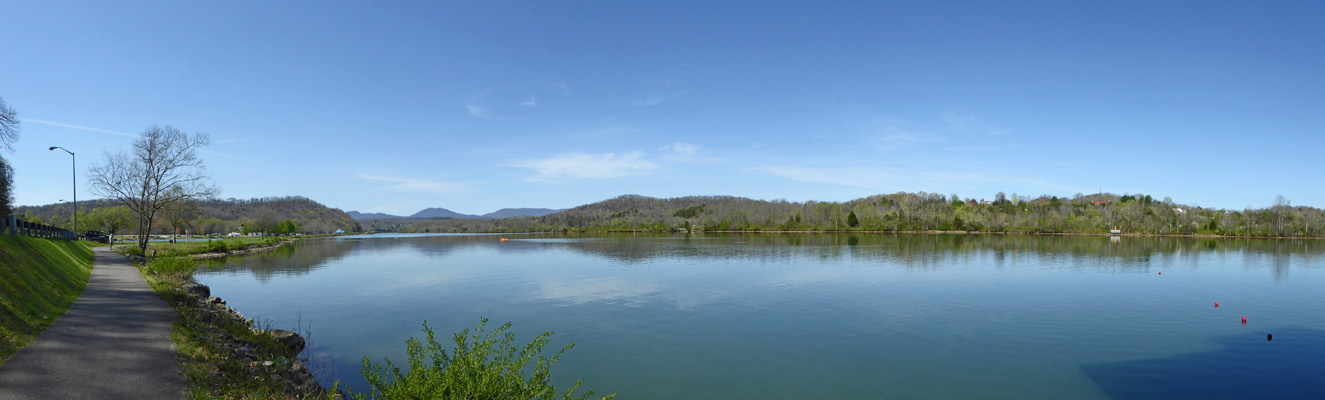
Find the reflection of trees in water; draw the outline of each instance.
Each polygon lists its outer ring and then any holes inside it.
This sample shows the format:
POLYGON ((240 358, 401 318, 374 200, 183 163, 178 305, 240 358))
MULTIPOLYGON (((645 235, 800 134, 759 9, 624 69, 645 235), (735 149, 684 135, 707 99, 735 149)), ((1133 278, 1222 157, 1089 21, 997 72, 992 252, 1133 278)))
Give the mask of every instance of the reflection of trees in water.
POLYGON ((1123 237, 1116 241, 1104 236, 1079 236, 885 234, 826 233, 822 234, 715 234, 693 235, 631 234, 563 236, 569 240, 556 243, 575 251, 626 263, 640 263, 659 258, 710 260, 744 260, 764 262, 781 262, 803 257, 830 259, 849 259, 862 262, 896 263, 909 268, 933 269, 949 265, 957 258, 990 257, 998 266, 1019 259, 1065 258, 1073 260, 1070 267, 1086 269, 1105 269, 1148 264, 1152 262, 1180 260, 1197 265, 1205 259, 1222 258, 1230 254, 1241 254, 1250 265, 1259 265, 1268 260, 1277 277, 1281 277, 1292 262, 1323 255, 1325 246, 1318 240, 1239 239, 1174 237, 1123 237))
POLYGON ((304 275, 333 261, 343 258, 361 242, 351 240, 343 240, 329 239, 327 240, 308 240, 291 243, 272 251, 250 255, 229 257, 208 262, 209 267, 225 271, 249 271, 261 282, 265 283, 275 276, 283 276, 304 275))
POLYGON ((1114 240, 1104 236, 1022 235, 851 234, 847 233, 803 234, 707 234, 695 235, 622 233, 591 235, 509 235, 385 236, 301 241, 270 253, 221 260, 225 270, 249 270, 264 283, 273 276, 305 274, 351 252, 393 252, 406 249, 433 257, 445 257, 458 250, 484 249, 506 254, 539 252, 551 249, 563 249, 627 264, 646 263, 658 259, 681 259, 703 261, 737 260, 776 264, 812 258, 832 260, 847 259, 855 262, 896 264, 906 268, 936 269, 951 265, 960 259, 989 258, 998 268, 1020 260, 1036 261, 1059 258, 1072 261, 1061 264, 1074 269, 1104 269, 1164 267, 1179 260, 1189 265, 1200 265, 1203 260, 1239 255, 1248 268, 1268 266, 1278 280, 1286 276, 1291 265, 1309 258, 1325 256, 1325 242, 1318 240, 1299 240, 1168 237, 1124 237, 1114 240))

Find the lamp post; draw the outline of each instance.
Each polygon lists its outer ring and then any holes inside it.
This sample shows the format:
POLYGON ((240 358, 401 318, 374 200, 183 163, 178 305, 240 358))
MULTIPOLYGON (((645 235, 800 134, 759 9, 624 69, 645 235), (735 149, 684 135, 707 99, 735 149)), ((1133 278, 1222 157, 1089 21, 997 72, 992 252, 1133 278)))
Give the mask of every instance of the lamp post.
POLYGON ((73 168, 71 172, 73 184, 73 212, 72 216, 73 224, 73 231, 75 236, 75 240, 78 240, 77 217, 76 179, 76 157, 75 153, 61 147, 54 146, 47 149, 52 151, 58 149, 65 151, 71 155, 71 165, 73 168))

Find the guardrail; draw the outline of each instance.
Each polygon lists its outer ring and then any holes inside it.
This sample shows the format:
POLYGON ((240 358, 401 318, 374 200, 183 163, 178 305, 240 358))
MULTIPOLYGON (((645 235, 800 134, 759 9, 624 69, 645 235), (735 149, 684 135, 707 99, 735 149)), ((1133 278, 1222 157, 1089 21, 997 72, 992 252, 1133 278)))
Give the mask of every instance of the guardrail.
POLYGON ((3 227, 0 227, 0 233, 55 239, 61 239, 72 240, 78 238, 75 233, 64 229, 51 226, 34 223, 18 219, 16 215, 12 215, 5 216, 3 227))

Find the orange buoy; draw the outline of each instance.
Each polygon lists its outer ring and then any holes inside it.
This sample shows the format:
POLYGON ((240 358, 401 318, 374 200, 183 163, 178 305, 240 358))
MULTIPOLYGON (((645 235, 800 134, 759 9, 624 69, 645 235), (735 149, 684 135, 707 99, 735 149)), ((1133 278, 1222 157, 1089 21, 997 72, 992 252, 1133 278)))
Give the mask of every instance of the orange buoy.
POLYGON ((500 238, 499 240, 504 242, 505 241, 509 241, 509 239, 507 238, 500 238))
POLYGON ((1247 319, 1248 318, 1244 317, 1242 319, 1242 324, 1245 325, 1247 324, 1247 319))

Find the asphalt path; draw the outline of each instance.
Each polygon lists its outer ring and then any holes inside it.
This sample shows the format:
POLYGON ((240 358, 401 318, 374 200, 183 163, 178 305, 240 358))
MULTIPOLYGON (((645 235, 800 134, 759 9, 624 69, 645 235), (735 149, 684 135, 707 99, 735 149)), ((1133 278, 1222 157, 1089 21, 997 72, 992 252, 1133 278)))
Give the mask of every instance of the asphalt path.
POLYGON ((186 386, 180 374, 169 334, 177 313, 149 287, 136 269, 122 256, 105 247, 95 248, 94 268, 85 291, 66 313, 29 345, 0 367, 0 399, 183 399, 186 386))

